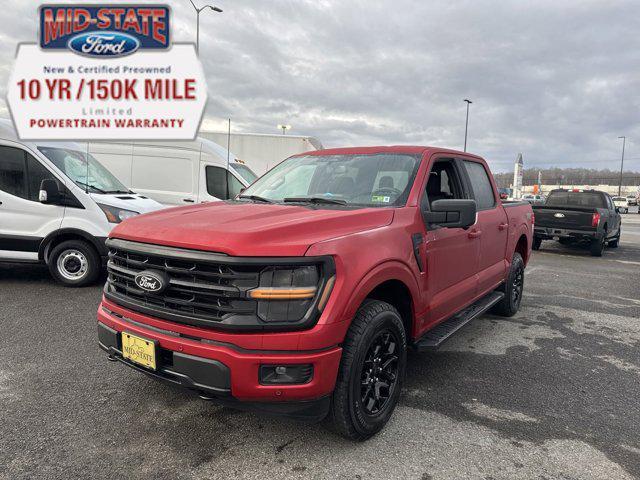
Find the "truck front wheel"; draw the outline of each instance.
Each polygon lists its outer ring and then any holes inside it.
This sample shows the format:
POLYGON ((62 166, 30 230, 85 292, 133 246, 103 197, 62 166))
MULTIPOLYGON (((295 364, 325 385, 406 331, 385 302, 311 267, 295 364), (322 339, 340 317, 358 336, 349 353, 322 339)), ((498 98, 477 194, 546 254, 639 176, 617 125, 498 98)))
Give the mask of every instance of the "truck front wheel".
POLYGON ((401 317, 393 306, 385 302, 374 300, 368 300, 359 309, 350 327, 343 345, 343 353, 335 389, 332 398, 331 410, 327 419, 332 429, 344 437, 354 440, 365 440, 381 430, 390 418, 398 401, 404 376, 406 363, 406 336, 401 317))
POLYGON ((513 256, 509 273, 507 278, 500 290, 506 293, 504 297, 493 309, 494 313, 506 317, 510 317, 516 314, 520 307, 524 288, 524 275, 525 267, 524 262, 520 253, 516 252, 513 256))

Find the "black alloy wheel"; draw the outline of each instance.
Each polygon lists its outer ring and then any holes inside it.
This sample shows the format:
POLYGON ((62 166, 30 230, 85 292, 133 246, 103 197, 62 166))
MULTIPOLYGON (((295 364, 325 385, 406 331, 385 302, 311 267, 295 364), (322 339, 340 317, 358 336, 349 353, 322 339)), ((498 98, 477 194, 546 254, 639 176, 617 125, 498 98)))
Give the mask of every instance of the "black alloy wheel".
POLYGON ((362 366, 361 377, 361 402, 364 413, 370 416, 375 416, 385 409, 398 384, 398 340, 393 332, 386 330, 377 335, 368 350, 362 366))

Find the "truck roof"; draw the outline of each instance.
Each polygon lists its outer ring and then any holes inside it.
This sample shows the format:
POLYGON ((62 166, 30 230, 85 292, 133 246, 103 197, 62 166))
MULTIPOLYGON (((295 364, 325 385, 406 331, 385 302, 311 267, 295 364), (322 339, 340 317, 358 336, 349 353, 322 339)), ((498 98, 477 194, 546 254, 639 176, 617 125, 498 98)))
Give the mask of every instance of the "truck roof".
POLYGON ((381 146, 353 147, 335 148, 306 152, 294 156, 314 155, 318 156, 329 155, 367 154, 384 153, 415 154, 436 153, 443 153, 455 155, 462 155, 482 160, 482 158, 476 155, 456 150, 439 147, 429 146, 399 145, 393 146, 381 146))

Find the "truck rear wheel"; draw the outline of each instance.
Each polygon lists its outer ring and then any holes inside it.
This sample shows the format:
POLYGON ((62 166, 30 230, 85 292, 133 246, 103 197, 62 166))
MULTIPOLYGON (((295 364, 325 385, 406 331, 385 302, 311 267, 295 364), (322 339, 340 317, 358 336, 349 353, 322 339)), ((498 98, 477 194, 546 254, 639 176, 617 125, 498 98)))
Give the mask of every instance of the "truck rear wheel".
POLYGON ((59 282, 68 287, 82 287, 91 284, 95 282, 100 273, 101 264, 99 256, 92 246, 85 242, 80 240, 69 240, 61 243, 54 248, 51 252, 48 259, 48 265, 51 275, 59 282))
POLYGON ((381 430, 390 418, 398 401, 404 376, 406 363, 406 336, 402 320, 397 310, 391 305, 381 301, 371 300, 365 302, 358 311, 350 327, 343 345, 343 353, 335 389, 332 398, 331 410, 327 418, 329 425, 336 433, 353 440, 365 440, 381 430))
POLYGON ((532 249, 535 250, 539 250, 542 240, 540 237, 534 237, 532 245, 532 249))
POLYGON ((603 253, 605 245, 605 241, 606 233, 605 231, 602 238, 598 239, 592 240, 590 247, 590 252, 592 256, 601 257, 603 253))
POLYGON ((524 275, 525 267, 523 259, 520 253, 516 252, 513 256, 509 273, 504 285, 500 288, 505 294, 504 298, 494 306, 493 312, 501 316, 510 317, 516 314, 520 307, 524 288, 524 275))

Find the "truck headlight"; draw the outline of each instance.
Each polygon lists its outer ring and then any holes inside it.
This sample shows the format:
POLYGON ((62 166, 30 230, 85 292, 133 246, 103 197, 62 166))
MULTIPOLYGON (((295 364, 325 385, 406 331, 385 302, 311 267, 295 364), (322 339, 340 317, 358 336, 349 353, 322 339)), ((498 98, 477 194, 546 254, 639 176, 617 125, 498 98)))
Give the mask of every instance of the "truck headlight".
POLYGON ((269 267, 261 272, 259 287, 249 291, 247 296, 258 301, 257 312, 260 319, 266 322, 298 322, 303 320, 313 306, 317 304, 320 289, 325 290, 328 282, 322 282, 318 266, 313 265, 309 266, 275 267, 269 267))
POLYGON ((109 223, 119 223, 127 219, 139 214, 139 212, 129 210, 98 203, 97 204, 102 210, 106 216, 109 223))

